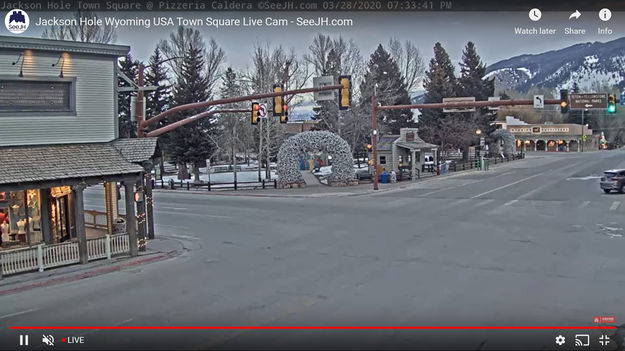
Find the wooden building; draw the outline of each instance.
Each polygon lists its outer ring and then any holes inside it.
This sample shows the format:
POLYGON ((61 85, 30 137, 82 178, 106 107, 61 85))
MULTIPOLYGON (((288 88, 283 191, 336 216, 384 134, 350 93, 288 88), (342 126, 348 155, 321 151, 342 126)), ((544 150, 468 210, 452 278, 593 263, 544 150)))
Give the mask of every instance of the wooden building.
POLYGON ((117 86, 117 59, 130 51, 128 46, 97 44, 55 40, 0 36, 0 223, 2 246, 0 253, 1 274, 10 274, 74 263, 82 263, 124 252, 136 255, 145 238, 154 234, 152 217, 145 214, 145 202, 151 200, 151 183, 148 172, 158 149, 156 138, 134 139, 118 139, 117 86), (105 213, 84 210, 83 191, 92 186, 105 193, 105 213), (125 216, 120 215, 118 209, 118 188, 124 186, 125 216), (125 227, 117 222, 125 218, 125 227))

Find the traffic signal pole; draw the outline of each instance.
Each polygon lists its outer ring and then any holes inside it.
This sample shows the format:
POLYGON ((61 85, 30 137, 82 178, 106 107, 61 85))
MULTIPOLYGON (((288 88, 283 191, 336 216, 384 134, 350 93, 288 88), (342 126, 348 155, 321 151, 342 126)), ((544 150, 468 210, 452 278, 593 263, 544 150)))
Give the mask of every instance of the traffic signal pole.
POLYGON ((218 110, 206 111, 184 119, 165 126, 157 129, 145 134, 145 136, 150 137, 155 137, 162 134, 172 130, 176 128, 198 120, 204 118, 209 117, 215 114, 230 113, 248 113, 252 111, 249 109, 224 109, 222 110, 218 110))
POLYGON ((278 96, 292 95, 322 91, 338 90, 343 86, 339 85, 334 85, 322 87, 298 89, 287 91, 276 92, 257 94, 239 97, 228 98, 210 101, 199 102, 182 105, 174 107, 142 122, 141 127, 146 128, 151 124, 158 122, 169 115, 186 110, 208 108, 208 107, 246 101, 257 100, 266 98, 270 98, 278 96))
POLYGON ((373 172, 373 189, 378 191, 378 176, 377 171, 378 167, 377 146, 377 125, 376 108, 377 110, 376 102, 376 98, 374 93, 372 96, 372 121, 371 119, 372 127, 372 134, 371 138, 372 142, 373 172))

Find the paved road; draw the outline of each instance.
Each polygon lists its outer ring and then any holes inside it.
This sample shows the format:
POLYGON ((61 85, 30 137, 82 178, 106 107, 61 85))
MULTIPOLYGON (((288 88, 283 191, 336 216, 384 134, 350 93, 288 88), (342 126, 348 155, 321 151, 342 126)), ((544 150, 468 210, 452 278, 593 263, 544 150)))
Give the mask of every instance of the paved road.
MULTIPOLYGON (((157 232, 180 240, 186 248, 183 254, 172 259, 84 280, 0 297, 0 322, 4 325, 188 326, 233 325, 287 326, 308 325, 412 326, 419 325, 529 325, 592 326, 592 316, 615 316, 617 325, 625 321, 625 195, 601 193, 597 178, 606 168, 625 168, 625 151, 582 154, 546 154, 502 166, 489 172, 471 173, 416 184, 406 189, 369 195, 319 198, 265 198, 162 192, 155 194, 157 232)), ((263 347, 272 349, 300 347, 439 348, 465 346, 470 349, 525 349, 530 347, 555 348, 554 337, 559 333, 566 336, 570 349, 575 331, 531 331, 299 330, 175 330, 161 331, 59 330, 50 332, 58 336, 85 336, 89 347, 172 348, 189 349, 263 347)), ((19 332, 0 329, 0 342, 4 348, 14 347, 19 332)), ((101 206, 101 196, 89 192, 86 208, 101 206)), ((599 331, 591 331, 592 345, 598 348, 599 331)), ((615 341, 601 349, 614 349, 615 341)))

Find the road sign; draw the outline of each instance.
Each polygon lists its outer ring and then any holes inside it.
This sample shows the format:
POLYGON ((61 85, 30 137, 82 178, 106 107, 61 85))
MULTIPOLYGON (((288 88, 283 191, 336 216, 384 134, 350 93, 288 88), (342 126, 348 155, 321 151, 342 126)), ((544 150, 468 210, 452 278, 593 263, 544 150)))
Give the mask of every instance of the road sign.
MULTIPOLYGON (((334 76, 322 76, 320 77, 313 77, 313 84, 315 88, 329 86, 334 85, 334 76)), ((318 102, 319 101, 331 101, 335 99, 335 90, 328 90, 326 91, 320 91, 314 92, 314 100, 318 102)))
MULTIPOLYGON (((442 101, 444 103, 457 103, 470 102, 474 102, 476 101, 475 97, 455 97, 453 98, 443 98, 442 101)), ((452 107, 448 108, 443 108, 443 112, 474 112, 476 111, 475 107, 452 107)))
POLYGON ((258 117, 261 118, 265 118, 267 117, 267 113, 268 109, 267 108, 267 104, 265 103, 262 103, 260 104, 259 105, 258 117))
POLYGON ((572 109, 607 109, 607 93, 589 93, 585 94, 571 93, 570 96, 570 105, 572 109))
MULTIPOLYGON (((496 97, 488 97, 488 101, 499 101, 501 100, 499 96, 494 96, 496 97)), ((493 111, 497 111, 499 110, 499 106, 490 106, 489 105, 488 110, 493 111)))
POLYGON ((533 105, 535 109, 543 109, 544 107, 544 95, 534 95, 533 100, 533 105))

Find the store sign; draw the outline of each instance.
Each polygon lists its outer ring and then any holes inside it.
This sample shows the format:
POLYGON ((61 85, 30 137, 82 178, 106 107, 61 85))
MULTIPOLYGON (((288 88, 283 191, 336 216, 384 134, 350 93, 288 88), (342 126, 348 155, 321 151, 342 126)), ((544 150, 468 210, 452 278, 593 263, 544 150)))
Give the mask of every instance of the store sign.
POLYGON ((534 126, 529 127, 508 127, 509 131, 514 134, 570 134, 570 127, 554 127, 534 126))

